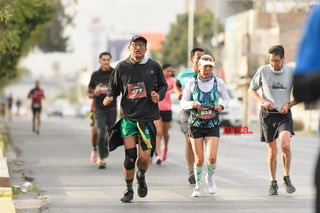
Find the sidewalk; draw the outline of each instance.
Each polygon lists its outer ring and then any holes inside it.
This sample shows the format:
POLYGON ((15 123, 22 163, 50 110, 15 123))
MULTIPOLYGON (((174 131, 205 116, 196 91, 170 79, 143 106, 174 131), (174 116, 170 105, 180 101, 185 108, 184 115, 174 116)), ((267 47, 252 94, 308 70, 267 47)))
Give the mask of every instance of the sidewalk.
POLYGON ((0 213, 16 213, 16 210, 13 201, 12 196, 13 196, 11 187, 10 178, 8 170, 7 159, 4 155, 4 150, 5 146, 4 141, 5 126, 4 121, 2 117, 0 117, 0 213))

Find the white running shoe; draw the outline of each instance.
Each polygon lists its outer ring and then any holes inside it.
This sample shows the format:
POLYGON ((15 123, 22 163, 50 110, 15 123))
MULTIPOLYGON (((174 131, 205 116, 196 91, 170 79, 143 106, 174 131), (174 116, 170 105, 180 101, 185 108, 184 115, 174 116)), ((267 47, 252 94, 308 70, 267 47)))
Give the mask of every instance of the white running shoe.
POLYGON ((208 192, 211 194, 215 194, 217 191, 217 187, 214 179, 213 176, 209 176, 207 173, 206 177, 206 181, 208 188, 208 192))
POLYGON ((192 197, 201 197, 201 191, 200 187, 195 187, 193 192, 191 196, 192 197))

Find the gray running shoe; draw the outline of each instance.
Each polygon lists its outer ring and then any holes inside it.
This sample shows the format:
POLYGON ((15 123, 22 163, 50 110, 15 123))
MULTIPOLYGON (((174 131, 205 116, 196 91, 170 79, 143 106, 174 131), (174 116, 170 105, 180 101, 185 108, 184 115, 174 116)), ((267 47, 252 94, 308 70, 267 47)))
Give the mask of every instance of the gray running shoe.
POLYGON ((278 191, 278 185, 276 180, 272 180, 271 183, 268 193, 268 195, 277 195, 278 194, 277 189, 278 191))
POLYGON ((294 186, 292 184, 289 176, 284 176, 283 179, 283 183, 286 189, 287 193, 294 193, 296 190, 294 186))
POLYGON ((134 195, 133 190, 128 190, 128 189, 124 192, 124 196, 120 199, 121 202, 126 203, 130 203, 133 199, 133 193, 134 195))
POLYGON ((189 176, 188 180, 190 184, 195 184, 196 183, 194 173, 192 170, 189 174, 189 176))

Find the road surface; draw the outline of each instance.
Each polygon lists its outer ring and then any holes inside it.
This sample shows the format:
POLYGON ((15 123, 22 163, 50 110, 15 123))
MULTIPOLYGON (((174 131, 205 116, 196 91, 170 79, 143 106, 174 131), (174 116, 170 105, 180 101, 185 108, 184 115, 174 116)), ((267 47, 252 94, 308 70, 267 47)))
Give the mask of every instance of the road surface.
MULTIPOLYGON (((146 212, 150 213, 205 212, 228 212, 247 213, 257 212, 261 213, 268 212, 312 213, 314 196, 313 175, 316 157, 319 149, 319 142, 316 137, 304 136, 298 134, 292 138, 292 146, 293 156, 291 174, 291 179, 297 190, 294 194, 287 194, 282 184, 282 170, 280 154, 278 160, 278 181, 280 185, 278 196, 267 196, 269 180, 266 162, 266 146, 258 141, 258 132, 253 130, 254 134, 242 135, 228 135, 222 134, 219 148, 217 169, 215 177, 219 192, 212 196, 206 193, 205 184, 202 198, 191 198, 193 187, 187 181, 187 172, 184 154, 184 137, 177 122, 173 122, 170 131, 171 137, 169 146, 168 159, 159 166, 153 163, 146 174, 146 178, 149 189, 149 195, 145 198, 138 198, 136 191, 136 181, 134 181, 135 193, 133 203, 124 204, 119 201, 125 188, 125 184, 122 174, 122 166, 124 158, 123 146, 112 152, 107 160, 107 169, 99 170, 96 164, 89 163, 89 157, 91 149, 90 140, 89 123, 87 119, 71 118, 50 118, 43 116, 40 135, 35 135, 31 130, 31 117, 24 117, 7 122, 12 141, 12 146, 16 149, 18 154, 13 161, 18 163, 24 169, 24 175, 33 178, 33 182, 39 189, 36 202, 26 195, 19 195, 15 201, 18 212, 82 213, 119 212, 141 213, 146 212)), ((22 180, 13 180, 15 185, 21 184, 22 180)))

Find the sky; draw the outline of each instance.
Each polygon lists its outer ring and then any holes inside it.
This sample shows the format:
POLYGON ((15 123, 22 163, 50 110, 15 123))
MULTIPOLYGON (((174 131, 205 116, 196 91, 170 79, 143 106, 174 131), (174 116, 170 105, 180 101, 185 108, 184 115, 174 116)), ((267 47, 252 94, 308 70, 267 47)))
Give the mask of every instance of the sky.
POLYGON ((170 25, 175 23, 177 14, 185 13, 186 9, 186 0, 77 0, 75 7, 69 9, 73 14, 75 11, 74 22, 74 27, 70 27, 66 29, 65 33, 70 36, 70 48, 73 52, 69 54, 51 53, 53 54, 42 54, 36 51, 29 55, 21 64, 30 69, 35 77, 42 75, 47 76, 53 73, 51 66, 53 62, 58 62, 62 73, 73 72, 81 67, 93 67, 93 52, 100 52, 105 51, 105 42, 107 37, 113 35, 118 36, 122 36, 130 41, 131 35, 141 32, 157 32, 168 33, 170 29, 170 25), (92 25, 93 20, 99 20, 97 24, 92 25), (93 33, 95 29, 99 33, 93 33))
POLYGON ((78 0, 77 9, 79 12, 76 18, 76 24, 84 30, 90 23, 92 18, 99 17, 102 19, 103 25, 108 32, 125 32, 129 31, 133 32, 140 31, 158 31, 167 32, 170 26, 170 22, 174 22, 177 14, 185 11, 185 0, 78 0))

